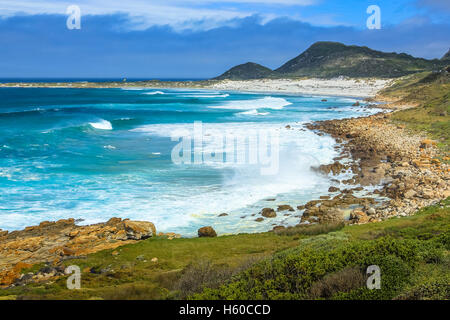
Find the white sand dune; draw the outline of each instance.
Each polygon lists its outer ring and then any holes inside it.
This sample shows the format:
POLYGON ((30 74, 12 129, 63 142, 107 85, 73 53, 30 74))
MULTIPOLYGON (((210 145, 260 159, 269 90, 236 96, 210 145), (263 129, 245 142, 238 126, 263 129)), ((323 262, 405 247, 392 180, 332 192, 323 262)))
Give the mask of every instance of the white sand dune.
POLYGON ((375 79, 365 80, 367 79, 344 79, 339 78, 335 79, 304 79, 300 80, 292 79, 268 79, 246 80, 222 80, 207 87, 212 89, 223 90, 232 90, 254 92, 274 92, 298 94, 341 96, 361 97, 364 98, 374 97, 378 91, 391 84, 393 80, 375 79))

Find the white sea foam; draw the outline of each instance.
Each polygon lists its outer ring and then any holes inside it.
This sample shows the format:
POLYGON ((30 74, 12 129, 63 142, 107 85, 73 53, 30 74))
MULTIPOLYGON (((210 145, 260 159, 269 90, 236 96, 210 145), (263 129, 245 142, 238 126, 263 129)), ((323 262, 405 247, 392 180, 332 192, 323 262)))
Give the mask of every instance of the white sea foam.
POLYGON ((186 95, 182 95, 182 97, 197 98, 224 98, 229 97, 229 94, 184 94, 186 95))
POLYGON ((275 97, 265 97, 261 99, 249 100, 243 100, 229 101, 223 105, 217 106, 212 106, 209 108, 220 109, 228 109, 247 110, 251 110, 260 108, 273 109, 279 110, 284 108, 285 106, 293 104, 292 103, 283 98, 275 97))
POLYGON ((161 91, 154 91, 150 92, 146 92, 142 94, 151 95, 164 95, 165 93, 161 91))
POLYGON ((112 125, 109 121, 102 119, 100 121, 96 122, 91 122, 89 123, 93 128, 101 130, 113 130, 112 125))
POLYGON ((253 110, 241 112, 237 114, 242 115, 257 115, 262 116, 270 114, 271 113, 265 112, 258 112, 258 110, 257 109, 253 109, 253 110))
MULTIPOLYGON (((310 167, 325 163, 330 163, 337 153, 333 148, 334 140, 326 136, 319 136, 310 131, 299 131, 300 125, 291 124, 292 130, 284 129, 284 123, 205 123, 204 134, 210 134, 228 132, 238 137, 246 136, 250 130, 261 129, 280 132, 280 171, 274 176, 262 176, 257 165, 228 163, 224 164, 210 161, 200 166, 174 166, 163 170, 160 174, 166 174, 170 177, 176 177, 178 172, 199 170, 199 174, 212 169, 221 176, 221 185, 211 184, 199 185, 195 187, 188 183, 161 183, 149 180, 145 175, 126 174, 118 176, 96 176, 92 182, 101 187, 94 190, 86 190, 91 198, 109 200, 100 204, 92 201, 78 201, 75 219, 81 217, 86 220, 81 224, 94 223, 104 221, 113 216, 154 222, 161 231, 173 231, 192 236, 200 224, 214 223, 214 227, 219 233, 232 232, 255 232, 269 229, 271 223, 281 223, 289 218, 282 215, 257 224, 249 214, 258 212, 261 208, 272 204, 264 203, 264 199, 271 197, 281 199, 279 195, 292 193, 293 203, 311 198, 327 191, 329 184, 326 179, 311 171, 310 167), (221 212, 228 212, 229 216, 222 220, 215 218, 221 212), (98 215, 102 211, 106 215, 98 215), (244 214, 247 218, 241 219, 244 214)), ((54 220, 74 215, 73 209, 55 205, 41 203, 45 208, 36 207, 34 212, 45 212, 45 215, 35 214, 29 210, 22 216, 23 226, 37 223, 50 218, 54 220)), ((132 131, 169 137, 174 130, 193 128, 191 124, 156 124, 141 127, 132 131)), ((3 227, 17 226, 16 216, 8 213, 2 216, 3 227)), ((205 138, 204 151, 209 152, 217 147, 216 142, 205 138)), ((244 140, 237 140, 237 149, 245 148, 248 143, 244 140)), ((61 190, 60 198, 69 191, 61 190)), ((76 196, 83 197, 88 195, 81 194, 76 196)))

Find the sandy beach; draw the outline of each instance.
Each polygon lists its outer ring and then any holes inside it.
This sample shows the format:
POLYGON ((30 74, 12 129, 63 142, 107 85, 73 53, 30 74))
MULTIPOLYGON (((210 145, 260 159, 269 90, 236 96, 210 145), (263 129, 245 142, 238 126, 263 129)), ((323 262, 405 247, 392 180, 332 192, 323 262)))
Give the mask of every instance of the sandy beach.
POLYGON ((354 79, 346 78, 324 79, 312 79, 271 79, 239 80, 215 80, 193 81, 162 81, 156 80, 129 82, 89 82, 33 83, 6 83, 0 84, 0 87, 30 87, 37 88, 41 87, 54 88, 153 88, 157 89, 166 88, 228 90, 246 92, 257 92, 312 95, 325 96, 339 96, 369 98, 374 97, 382 89, 392 84, 393 79, 354 79))
POLYGON ((234 90, 256 92, 275 92, 280 93, 303 94, 327 96, 347 96, 367 98, 375 96, 377 92, 390 84, 393 80, 375 79, 360 80, 356 79, 315 79, 303 79, 299 80, 287 79, 272 80, 268 79, 238 81, 224 80, 210 85, 209 88, 220 90, 234 90))

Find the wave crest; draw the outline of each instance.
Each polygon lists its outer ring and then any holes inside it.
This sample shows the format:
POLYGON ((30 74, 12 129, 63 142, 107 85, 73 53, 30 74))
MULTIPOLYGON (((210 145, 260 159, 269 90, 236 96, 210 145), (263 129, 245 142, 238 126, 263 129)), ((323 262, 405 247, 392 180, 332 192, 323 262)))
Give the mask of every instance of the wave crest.
POLYGON ((220 109, 227 109, 248 110, 252 110, 260 108, 280 110, 281 109, 288 105, 291 105, 292 103, 283 98, 273 97, 265 97, 261 99, 251 100, 243 100, 231 101, 221 106, 212 106, 209 108, 220 109))
POLYGON ((112 125, 109 121, 102 119, 100 121, 96 122, 91 122, 89 123, 93 128, 101 130, 113 130, 112 125))

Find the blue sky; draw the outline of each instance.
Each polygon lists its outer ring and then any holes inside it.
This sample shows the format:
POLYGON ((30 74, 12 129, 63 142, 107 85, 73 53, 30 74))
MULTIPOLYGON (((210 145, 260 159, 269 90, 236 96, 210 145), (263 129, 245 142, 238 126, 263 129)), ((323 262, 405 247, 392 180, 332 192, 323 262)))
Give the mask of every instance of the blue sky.
POLYGON ((440 58, 450 47, 450 0, 386 0, 382 1, 348 0, 188 0, 74 0, 69 2, 57 0, 0 0, 0 78, 11 77, 69 77, 92 78, 118 77, 139 78, 204 78, 216 76, 236 64, 252 61, 274 68, 299 54, 316 41, 339 41, 348 44, 366 45, 372 48, 385 51, 405 52, 423 58, 440 58), (66 26, 66 8, 72 4, 79 5, 82 14, 80 30, 68 30, 66 26), (367 30, 367 7, 374 4, 381 8, 381 30, 367 30))

